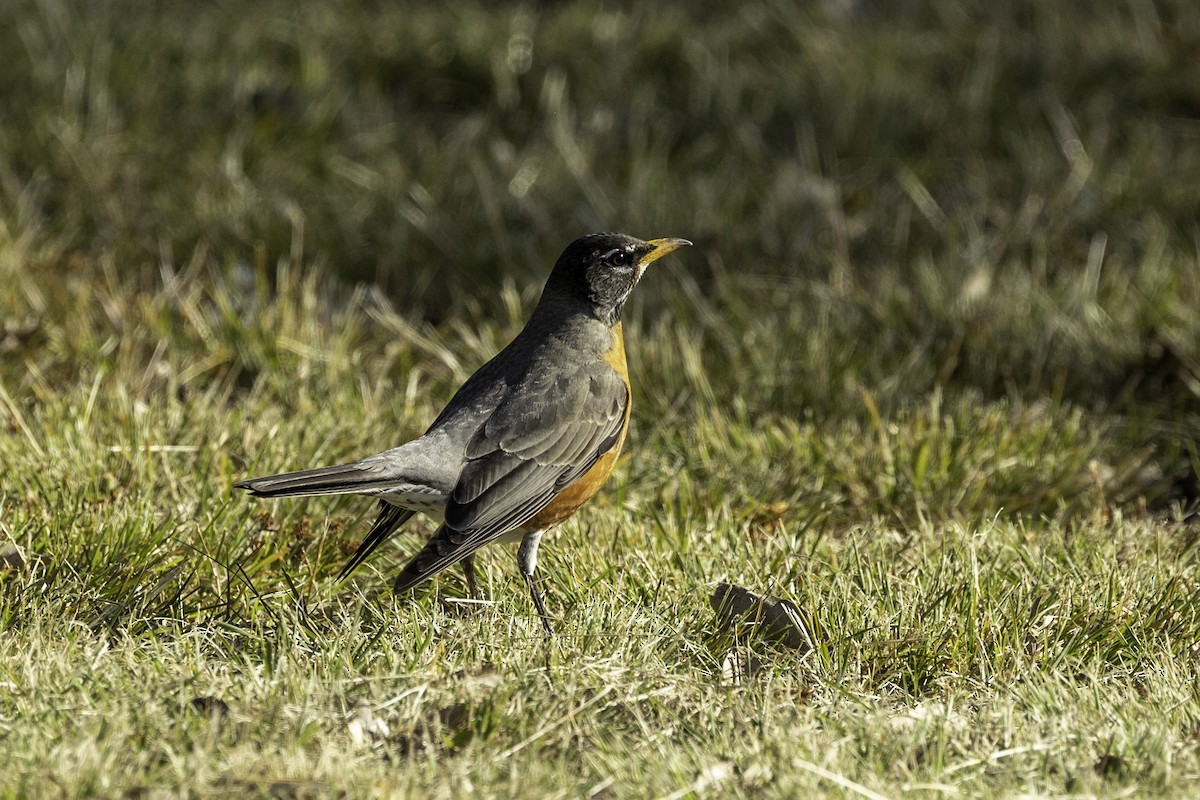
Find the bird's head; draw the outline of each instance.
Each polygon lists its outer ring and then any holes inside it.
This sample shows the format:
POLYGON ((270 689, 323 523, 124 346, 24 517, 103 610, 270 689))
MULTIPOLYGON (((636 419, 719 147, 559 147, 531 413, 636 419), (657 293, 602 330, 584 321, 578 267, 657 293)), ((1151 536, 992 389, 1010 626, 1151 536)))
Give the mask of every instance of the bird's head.
POLYGON ((621 233, 595 233, 578 238, 567 247, 559 258, 546 284, 546 292, 584 302, 596 317, 610 326, 615 325, 628 298, 649 264, 675 250, 692 243, 680 238, 662 238, 645 241, 621 233))

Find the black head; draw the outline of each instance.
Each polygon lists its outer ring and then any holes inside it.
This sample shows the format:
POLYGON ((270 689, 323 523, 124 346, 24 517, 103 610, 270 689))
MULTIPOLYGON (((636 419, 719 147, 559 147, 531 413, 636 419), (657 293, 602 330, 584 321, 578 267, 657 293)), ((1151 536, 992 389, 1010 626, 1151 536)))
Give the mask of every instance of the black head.
POLYGON ((587 303, 595 316, 610 326, 617 322, 626 301, 648 265, 662 256, 691 243, 685 239, 665 238, 644 241, 621 233, 597 233, 584 236, 571 243, 560 256, 546 284, 546 292, 566 296, 587 303))

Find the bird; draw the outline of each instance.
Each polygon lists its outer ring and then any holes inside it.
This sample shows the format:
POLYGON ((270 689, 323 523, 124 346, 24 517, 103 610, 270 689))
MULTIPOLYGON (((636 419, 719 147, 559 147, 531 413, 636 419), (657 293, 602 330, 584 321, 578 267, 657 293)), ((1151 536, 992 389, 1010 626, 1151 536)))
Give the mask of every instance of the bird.
POLYGON ((539 545, 545 532, 570 517, 599 490, 613 470, 630 426, 632 399, 621 316, 630 295, 651 263, 692 242, 679 238, 640 239, 622 233, 594 233, 577 238, 565 248, 549 274, 539 300, 522 330, 461 386, 423 435, 406 443, 352 462, 242 480, 234 486, 262 498, 350 494, 379 498, 379 515, 338 577, 344 579, 417 512, 439 523, 433 535, 396 577, 392 588, 398 593, 410 590, 455 563, 463 563, 469 595, 479 597, 474 572, 474 553, 488 544, 519 542, 517 562, 546 636, 553 636, 550 618, 535 579, 539 545))

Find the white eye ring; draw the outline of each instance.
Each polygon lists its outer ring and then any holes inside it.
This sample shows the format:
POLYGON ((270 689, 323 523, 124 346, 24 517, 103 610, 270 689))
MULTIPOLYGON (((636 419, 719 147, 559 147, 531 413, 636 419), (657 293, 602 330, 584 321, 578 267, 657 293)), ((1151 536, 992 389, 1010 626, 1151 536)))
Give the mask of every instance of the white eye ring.
POLYGON ((599 256, 600 261, 614 267, 627 267, 631 265, 632 261, 632 252, 626 248, 616 248, 605 253, 599 256))

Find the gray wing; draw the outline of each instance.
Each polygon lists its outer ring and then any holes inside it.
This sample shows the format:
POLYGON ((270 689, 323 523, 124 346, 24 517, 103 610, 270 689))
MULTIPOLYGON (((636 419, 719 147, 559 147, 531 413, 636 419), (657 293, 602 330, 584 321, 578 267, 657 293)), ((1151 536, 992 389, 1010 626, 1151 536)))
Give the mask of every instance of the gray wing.
POLYGON ((495 538, 522 525, 550 503, 556 495, 589 470, 620 438, 630 397, 626 382, 608 365, 600 361, 537 386, 524 386, 501 405, 468 443, 464 468, 447 504, 444 525, 397 578, 395 588, 401 592, 468 555, 495 538))

